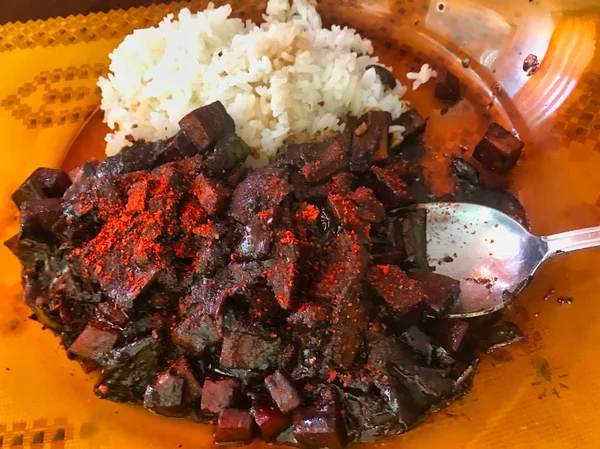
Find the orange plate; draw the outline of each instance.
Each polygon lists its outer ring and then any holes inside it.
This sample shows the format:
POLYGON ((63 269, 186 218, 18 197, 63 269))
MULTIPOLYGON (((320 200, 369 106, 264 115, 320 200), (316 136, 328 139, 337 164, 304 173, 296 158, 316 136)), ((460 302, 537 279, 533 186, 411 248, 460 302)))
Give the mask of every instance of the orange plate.
MULTIPOLYGON (((437 194, 448 190, 448 155, 469 153, 490 122, 498 121, 517 130, 526 143, 525 152, 509 179, 510 187, 528 209, 534 233, 548 234, 600 223, 600 99, 600 78, 596 37, 600 16, 596 1, 507 0, 503 1, 325 0, 319 6, 326 23, 350 24, 375 42, 376 51, 404 83, 407 69, 418 69, 423 62, 450 67, 463 82, 464 100, 450 107, 434 100, 431 83, 406 96, 429 120, 426 140, 431 148, 423 160, 437 194), (538 73, 528 78, 522 69, 522 60, 531 52, 544 60, 538 73), (472 61, 468 69, 460 63, 467 57, 472 61)), ((508 315, 521 325, 527 336, 526 341, 483 358, 471 393, 406 435, 387 439, 371 447, 484 448, 533 448, 600 447, 600 410, 595 399, 600 393, 598 346, 600 339, 600 310, 594 302, 600 288, 600 278, 596 275, 600 252, 592 250, 556 259, 545 266, 508 315), (559 304, 558 297, 574 297, 570 305, 559 304)), ((55 336, 27 318, 29 312, 21 302, 17 260, 2 247, 0 281, 3 295, 0 305, 0 446, 23 444, 28 447, 111 448, 212 448, 211 427, 157 416, 137 407, 101 401, 92 394, 93 376, 84 374, 76 362, 68 361, 55 336)), ((80 121, 73 120, 42 128, 26 123, 28 112, 14 107, 14 101, 29 96, 29 90, 17 89, 22 81, 12 74, 8 84, 14 87, 13 103, 7 103, 8 87, 0 87, 5 145, 0 154, 1 234, 5 239, 17 230, 17 212, 6 195, 37 165, 59 165, 65 154, 64 167, 70 169, 91 155, 102 156, 104 128, 100 114, 94 114, 68 152, 80 121)), ((93 70, 106 68, 107 54, 131 28, 155 22, 166 12, 182 6, 205 7, 203 1, 68 18, 67 33, 77 33, 78 20, 93 28, 100 38, 79 37, 73 47, 37 48, 0 54, 0 61, 26 65, 36 51, 38 63, 65 72, 74 61, 93 70), (105 23, 113 33, 105 36, 98 23, 105 23)), ((81 110, 90 112, 98 98, 93 91, 94 77, 78 75, 91 99, 81 110)), ((264 4, 241 2, 236 12, 256 19, 264 4)), ((40 95, 32 100, 42 115, 53 98, 40 95)), ((35 22, 26 25, 38 29, 67 25, 35 22)), ((267 446, 257 440, 252 447, 267 446)), ((504 180, 490 179, 500 185, 504 180)))

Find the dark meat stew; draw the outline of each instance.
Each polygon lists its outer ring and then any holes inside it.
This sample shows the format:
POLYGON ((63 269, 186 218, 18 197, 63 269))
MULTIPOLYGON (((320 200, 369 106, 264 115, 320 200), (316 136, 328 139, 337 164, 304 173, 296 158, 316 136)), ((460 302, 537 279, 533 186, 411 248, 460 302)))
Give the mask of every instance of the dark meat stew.
MULTIPOLYGON (((194 111, 181 121, 181 131, 170 140, 137 143, 104 161, 89 160, 69 175, 59 170, 37 169, 12 196, 21 213, 20 233, 5 243, 21 261, 24 298, 35 319, 59 335, 69 355, 87 370, 101 370, 95 392, 100 398, 141 404, 157 414, 216 423, 215 442, 244 445, 260 434, 267 441, 309 448, 340 448, 352 442, 368 442, 406 431, 469 390, 481 349, 489 351, 519 339, 521 334, 513 325, 443 318, 459 294, 460 282, 435 273, 426 258, 425 211, 414 207, 418 202, 433 201, 418 166, 403 159, 403 145, 391 147, 388 132, 392 116, 378 110, 348 121, 344 132, 325 141, 290 145, 266 168, 249 170, 242 166, 251 149, 236 135, 233 121, 219 102, 194 111), (492 336, 492 325, 501 330, 492 336)), ((528 223, 521 204, 509 193, 487 190, 477 169, 463 159, 453 158, 450 165, 457 184, 452 199, 495 205, 528 223)), ((522 145, 496 124, 476 149, 475 158, 496 171, 505 171, 513 167, 522 145)), ((413 145, 425 128, 425 120, 413 110, 400 117, 413 145)))

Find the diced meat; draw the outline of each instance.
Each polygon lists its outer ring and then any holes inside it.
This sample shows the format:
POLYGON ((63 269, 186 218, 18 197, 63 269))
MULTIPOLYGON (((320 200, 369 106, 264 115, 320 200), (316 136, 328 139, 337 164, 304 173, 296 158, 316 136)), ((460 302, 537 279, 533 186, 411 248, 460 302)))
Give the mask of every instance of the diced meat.
POLYGON ((183 400, 186 405, 192 405, 201 398, 203 389, 196 376, 189 362, 183 357, 171 363, 170 370, 180 377, 184 381, 183 390, 183 400))
POLYGON ((442 101, 455 102, 460 99, 460 86, 459 79, 452 73, 445 69, 437 70, 437 73, 435 87, 435 96, 442 101))
POLYGON ((184 380, 180 377, 167 370, 157 376, 156 380, 153 384, 148 386, 144 395, 144 406, 148 408, 156 413, 169 416, 177 416, 182 412, 183 402, 184 380))
POLYGON ((362 220, 355 203, 350 198, 337 194, 330 194, 328 197, 328 205, 340 225, 349 231, 353 231, 362 236, 368 236, 368 223, 362 220))
POLYGON ((465 321, 456 319, 445 319, 441 320, 436 320, 429 323, 428 332, 447 350, 453 353, 457 352, 462 346, 469 329, 469 323, 465 321))
POLYGON ((212 148, 218 140, 222 139, 225 135, 230 134, 235 132, 235 125, 233 120, 229 115, 221 102, 218 101, 199 108, 188 114, 180 120, 179 125, 188 138, 193 142, 199 152, 203 152, 208 149, 212 148))
POLYGON ((510 132, 498 124, 493 122, 489 127, 481 141, 476 146, 473 153, 473 157, 483 165, 490 170, 502 173, 508 172, 514 168, 521 154, 524 144, 510 132))
POLYGON ((408 187, 401 177, 401 173, 405 170, 397 164, 387 167, 380 167, 374 166, 367 175, 365 180, 368 187, 370 187, 378 199, 382 202, 386 209, 393 209, 406 206, 414 203, 415 201, 408 192, 408 187))
POLYGON ((203 412, 215 415, 219 415, 224 409, 229 408, 235 405, 237 395, 239 394, 241 387, 241 383, 239 379, 231 378, 224 378, 213 380, 207 378, 204 383, 201 404, 201 409, 203 412))
POLYGON ((271 253, 271 249, 273 238, 271 227, 269 223, 271 219, 260 218, 262 216, 256 216, 251 219, 249 224, 244 227, 241 239, 236 250, 236 254, 242 260, 262 260, 267 258, 271 253))
POLYGON ((360 187, 347 196, 354 202, 358 216, 363 220, 373 223, 378 223, 384 220, 385 216, 385 210, 383 206, 376 198, 372 190, 365 187, 360 187))
POLYGON ((447 276, 431 272, 424 272, 415 277, 421 283, 419 284, 425 295, 424 300, 427 311, 434 316, 440 316, 446 313, 453 305, 460 292, 460 282, 447 276))
POLYGON ((331 321, 334 332, 332 336, 332 360, 335 365, 350 368, 353 363, 362 343, 363 335, 367 324, 366 319, 366 314, 360 303, 360 296, 348 297, 338 303, 333 312, 331 321))
POLYGON ((48 241, 53 242, 53 227, 61 215, 62 209, 62 203, 60 198, 48 198, 39 200, 25 201, 21 202, 20 228, 19 235, 19 239, 30 239, 44 242, 48 241))
POLYGON ((369 261, 369 254, 359 240, 357 234, 345 233, 340 233, 334 238, 332 243, 329 248, 324 267, 321 271, 321 276, 315 288, 315 292, 317 296, 331 301, 336 301, 351 297, 358 292, 361 283, 365 275, 369 261))
POLYGON ((212 216, 222 212, 223 208, 227 202, 231 193, 228 187, 224 185, 222 181, 216 181, 209 178, 202 174, 199 174, 196 178, 193 192, 198 198, 202 206, 207 213, 212 216))
POLYGON ((232 408, 227 408, 222 410, 219 416, 214 436, 215 442, 225 444, 248 444, 252 441, 253 431, 253 419, 248 410, 243 410, 232 408))
POLYGON ((293 420, 293 432, 301 448, 306 449, 320 449, 324 448, 333 449, 341 449, 344 445, 344 433, 342 420, 337 414, 334 406, 328 407, 307 407, 299 409, 295 414, 293 420))
POLYGON ((216 143, 214 151, 207 155, 205 163, 209 175, 215 177, 222 177, 226 175, 233 175, 241 166, 246 160, 250 152, 250 148, 240 137, 235 134, 227 134, 216 143))
POLYGON ((206 349, 222 342, 222 337, 215 321, 211 316, 197 314, 193 314, 182 319, 172 333, 172 338, 174 343, 183 349, 191 356, 197 357, 202 356, 206 349))
POLYGON ((424 293, 420 288, 418 282, 411 279, 398 267, 394 265, 384 265, 371 267, 367 277, 367 281, 377 294, 384 302, 390 314, 393 318, 400 319, 409 315, 412 315, 421 310, 424 293))
POLYGON ((249 224, 252 218, 262 212, 272 210, 279 205, 292 190, 290 185, 287 180, 287 176, 276 170, 266 169, 262 171, 252 171, 236 188, 233 194, 229 213, 231 217, 243 224, 249 224))
POLYGON ((404 140, 407 141, 415 138, 422 134, 425 130, 427 122, 419 113, 416 109, 411 109, 401 114, 397 119, 392 122, 392 125, 398 125, 404 127, 405 129, 403 133, 404 140))
POLYGON ((309 182, 320 182, 346 166, 347 162, 346 157, 346 152, 350 144, 349 140, 346 135, 342 133, 340 135, 322 142, 316 142, 301 144, 292 144, 287 146, 285 152, 287 160, 301 171, 305 178, 309 182))
POLYGON ((61 198, 65 192, 71 185, 71 181, 68 175, 63 171, 58 169, 44 168, 39 168, 34 171, 16 191, 12 195, 12 199, 18 208, 25 201, 34 201, 52 198, 61 198))
POLYGON ((89 323, 69 348, 68 351, 72 354, 83 359, 93 360, 106 353, 112 350, 119 337, 119 333, 115 330, 108 328, 97 323, 89 323))
POLYGON ((254 405, 250 412, 259 428, 261 432, 263 439, 269 442, 274 441, 280 434, 291 426, 292 422, 292 415, 285 415, 280 411, 273 407, 267 406, 254 405))
POLYGON ((278 358, 283 348, 280 339, 276 337, 264 335, 254 335, 250 333, 241 331, 234 331, 225 334, 221 351, 220 364, 225 368, 258 370, 265 371, 276 366, 278 362, 278 358))
POLYGON ((298 201, 319 200, 326 198, 330 194, 339 194, 344 196, 353 191, 357 183, 357 177, 348 172, 342 172, 333 176, 327 181, 317 184, 309 184, 301 174, 294 172, 290 174, 290 182, 292 183, 295 197, 298 201))
POLYGON ((286 375, 282 371, 278 370, 265 378, 265 384, 274 402, 282 413, 288 413, 300 406, 302 400, 298 392, 286 375))
POLYGON ((350 169, 354 171, 362 172, 367 170, 371 164, 377 163, 388 159, 389 133, 389 129, 392 120, 390 113, 383 111, 369 111, 357 121, 358 125, 354 132, 350 157, 350 169))
POLYGON ((295 308, 295 305, 293 301, 297 287, 300 253, 298 241, 295 235, 292 231, 286 231, 276 236, 273 252, 273 258, 274 266, 272 270, 267 270, 267 280, 274 292, 277 300, 283 309, 288 310, 295 308))
POLYGON ((390 89, 394 89, 396 86, 396 80, 393 75, 389 70, 382 66, 376 65, 366 65, 366 70, 374 69, 376 73, 384 87, 390 89))

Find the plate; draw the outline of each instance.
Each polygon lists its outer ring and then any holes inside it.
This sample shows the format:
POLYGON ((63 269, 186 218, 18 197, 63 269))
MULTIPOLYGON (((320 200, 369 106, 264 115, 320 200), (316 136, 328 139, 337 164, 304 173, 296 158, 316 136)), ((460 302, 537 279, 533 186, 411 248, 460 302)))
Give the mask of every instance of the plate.
MULTIPOLYGON (((600 89, 595 39, 598 16, 594 9, 562 14, 558 4, 520 1, 491 2, 449 1, 442 2, 326 0, 319 7, 326 23, 350 24, 372 40, 383 62, 393 66, 398 79, 409 84, 403 75, 425 63, 448 67, 460 77, 465 100, 450 106, 435 101, 431 82, 405 96, 429 120, 426 136, 427 152, 420 157, 436 194, 448 192, 449 157, 453 154, 469 157, 473 147, 493 120, 517 131, 526 144, 524 154, 508 181, 492 178, 487 180, 501 188, 505 183, 527 208, 534 234, 549 234, 599 224, 600 164, 600 118, 591 93, 600 89), (544 61, 539 72, 528 78, 521 68, 524 57, 533 52, 544 61)), ((600 392, 598 345, 600 338, 600 310, 594 302, 600 283, 597 273, 600 252, 593 250, 564 256, 545 265, 508 315, 524 329, 526 341, 483 357, 472 393, 428 419, 422 426, 402 436, 386 439, 370 447, 485 448, 600 447, 600 416, 595 399, 600 392), (573 297, 569 305, 559 302, 560 297, 573 297)), ((0 258, 4 271, 0 280, 4 297, 0 304, 0 444, 27 443, 43 440, 42 446, 80 448, 213 448, 211 427, 186 421, 159 417, 139 407, 98 400, 92 393, 94 374, 85 375, 77 363, 67 359, 55 336, 27 318, 29 312, 21 302, 17 261, 3 248, 0 258)), ((75 130, 61 142, 77 139, 63 150, 65 170, 73 168, 91 156, 102 157, 106 128, 98 110, 77 134, 75 130)), ((7 228, 14 233, 16 212, 4 197, 3 204, 7 228)), ((28 174, 16 169, 4 187, 14 186, 28 174)), ((241 11, 248 17, 263 6, 245 2, 241 11)), ((38 154, 27 166, 48 160, 38 154)), ((251 447, 267 447, 263 442, 255 441, 251 447)), ((193 2, 196 8, 204 7, 202 2, 193 2)))

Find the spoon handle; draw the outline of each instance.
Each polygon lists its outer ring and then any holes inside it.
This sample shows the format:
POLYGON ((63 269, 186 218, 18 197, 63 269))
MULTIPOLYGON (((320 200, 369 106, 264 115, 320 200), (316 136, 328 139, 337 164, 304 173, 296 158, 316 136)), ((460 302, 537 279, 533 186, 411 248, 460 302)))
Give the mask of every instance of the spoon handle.
POLYGON ((552 256, 560 253, 564 253, 594 247, 600 247, 600 227, 594 227, 566 232, 544 237, 541 239, 547 244, 548 250, 547 256, 552 256))

